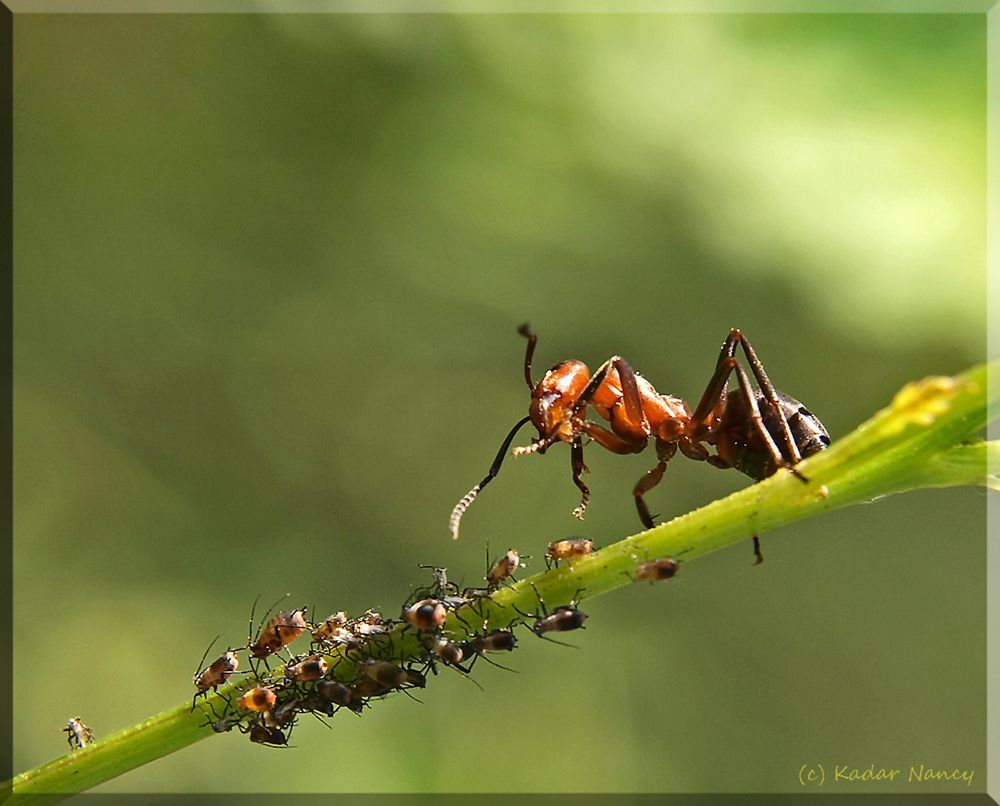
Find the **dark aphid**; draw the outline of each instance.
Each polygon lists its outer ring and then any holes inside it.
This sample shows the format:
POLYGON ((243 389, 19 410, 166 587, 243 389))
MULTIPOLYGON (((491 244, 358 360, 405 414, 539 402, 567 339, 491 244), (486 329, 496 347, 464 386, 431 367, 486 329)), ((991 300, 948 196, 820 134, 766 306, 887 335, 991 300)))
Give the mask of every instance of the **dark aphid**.
POLYGON ((311 655, 294 664, 286 666, 284 672, 286 678, 298 683, 311 682, 318 680, 325 676, 328 670, 328 662, 320 655, 311 655))
POLYGON ((317 682, 316 690, 320 695, 335 705, 347 708, 359 714, 364 706, 362 697, 357 693, 356 689, 341 682, 332 680, 317 682))
MULTIPOLYGON (((803 404, 775 390, 752 346, 739 329, 732 329, 721 347, 713 373, 694 411, 681 399, 660 393, 619 355, 612 356, 591 375, 586 365, 574 359, 555 364, 536 385, 530 372, 537 337, 526 324, 517 331, 528 339, 524 362, 524 376, 531 393, 528 415, 517 422, 506 436, 486 476, 456 503, 449 520, 450 535, 457 540, 461 518, 483 489, 497 475, 516 433, 530 421, 539 434, 530 446, 514 448, 513 455, 542 454, 558 441, 570 445, 572 479, 582 496, 573 516, 583 518, 591 493, 581 478, 586 469, 583 452, 585 442, 591 441, 616 454, 640 453, 654 440, 657 464, 637 481, 632 492, 641 522, 649 529, 655 524, 643 496, 661 482, 668 462, 677 452, 720 468, 733 468, 758 481, 786 467, 803 482, 808 481, 794 469, 801 460, 826 448, 831 440, 822 423, 803 404), (756 383, 755 388, 735 356, 740 347, 756 383), (590 408, 608 425, 588 420, 590 408), (728 389, 728 382, 735 375, 738 388, 728 389)), ((755 541, 757 561, 762 559, 755 541)))
POLYGON ((265 687, 256 687, 249 690, 237 699, 237 707, 241 710, 261 713, 271 711, 275 706, 277 699, 274 689, 265 687))
POLYGON ((546 563, 574 559, 585 556, 593 552, 594 548, 592 540, 581 537, 573 537, 556 541, 549 544, 546 551, 546 563))
POLYGON ((639 581, 647 580, 650 581, 657 581, 669 579, 675 576, 679 570, 681 564, 672 558, 666 557, 641 563, 636 568, 634 574, 634 580, 639 581))
POLYGON ((67 741, 71 750, 81 749, 94 741, 93 731, 83 723, 82 718, 78 716, 72 718, 67 721, 67 725, 62 730, 67 736, 67 741))
POLYGON ((392 691, 397 686, 391 685, 386 685, 368 676, 362 676, 353 684, 353 688, 357 696, 362 699, 382 696, 392 691))
POLYGON ((484 635, 476 637, 464 646, 471 646, 476 654, 481 654, 485 652, 489 652, 512 651, 516 646, 516 639, 512 631, 504 630, 495 630, 484 635))
POLYGON ((263 628, 255 641, 248 647, 252 656, 258 659, 264 659, 281 649, 295 639, 309 627, 304 615, 305 609, 293 610, 295 611, 281 612, 271 618, 263 628))
POLYGON ((302 703, 302 701, 295 698, 291 698, 279 704, 272 710, 264 712, 263 716, 266 725, 269 727, 287 728, 294 725, 297 713, 302 703))
POLYGON ((287 747, 287 736, 282 730, 276 727, 270 727, 261 724, 257 724, 250 728, 249 733, 250 742, 271 746, 287 747))
MULTIPOLYGON (((235 727, 241 727, 241 721, 247 715, 228 711, 228 700, 227 706, 220 718, 209 701, 208 705, 211 711, 211 717, 201 726, 207 726, 217 733, 223 733, 228 732, 235 727)), ((207 718, 208 714, 202 709, 207 718)))
POLYGON ((515 549, 511 548, 494 563, 489 569, 485 578, 487 582, 488 589, 493 590, 500 586, 505 580, 513 576, 516 571, 523 565, 520 555, 515 549))
POLYGON ((447 615, 446 608, 441 601, 434 599, 423 599, 404 609, 403 618, 411 625, 419 630, 426 631, 433 631, 438 629, 443 625, 447 615))
POLYGON ((550 613, 537 619, 531 628, 535 634, 541 636, 546 633, 553 632, 564 632, 581 628, 588 616, 574 606, 561 606, 553 609, 550 613))

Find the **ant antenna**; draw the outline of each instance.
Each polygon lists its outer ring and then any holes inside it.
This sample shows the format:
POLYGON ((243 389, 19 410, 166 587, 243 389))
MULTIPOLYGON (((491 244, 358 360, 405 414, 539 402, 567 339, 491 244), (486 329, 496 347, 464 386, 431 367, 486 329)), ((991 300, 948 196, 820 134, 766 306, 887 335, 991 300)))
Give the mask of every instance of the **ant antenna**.
POLYGON ((458 502, 452 511, 449 522, 449 529, 453 540, 457 540, 459 536, 459 526, 462 516, 476 499, 481 491, 498 473, 511 443, 519 430, 530 421, 530 416, 525 416, 511 430, 503 442, 493 463, 487 475, 464 496, 458 502))

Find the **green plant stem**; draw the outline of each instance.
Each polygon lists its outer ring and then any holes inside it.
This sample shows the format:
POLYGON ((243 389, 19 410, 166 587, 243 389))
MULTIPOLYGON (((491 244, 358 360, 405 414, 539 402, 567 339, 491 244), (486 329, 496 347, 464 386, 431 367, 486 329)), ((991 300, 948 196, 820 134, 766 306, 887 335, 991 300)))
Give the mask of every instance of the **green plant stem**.
MULTIPOLYGON (((493 630, 525 620, 517 611, 533 613, 539 610, 538 595, 550 606, 594 597, 630 583, 636 563, 669 555, 685 562, 819 513, 918 488, 976 485, 999 490, 1000 442, 982 442, 975 436, 1000 409, 1000 361, 952 378, 930 378, 906 385, 886 408, 826 450, 797 465, 798 475, 784 469, 766 480, 666 523, 622 540, 592 554, 496 591, 492 596, 450 614, 445 628, 460 638, 481 628, 485 620, 493 630)), ((186 703, 13 778, 14 794, 80 792, 213 734, 205 725, 205 714, 186 703)), ((382 656, 402 660, 417 658, 424 650, 413 631, 397 626, 382 656)), ((208 698, 208 704, 218 709, 249 683, 230 684, 208 698)), ((354 662, 334 652, 338 676, 350 676, 354 662)))

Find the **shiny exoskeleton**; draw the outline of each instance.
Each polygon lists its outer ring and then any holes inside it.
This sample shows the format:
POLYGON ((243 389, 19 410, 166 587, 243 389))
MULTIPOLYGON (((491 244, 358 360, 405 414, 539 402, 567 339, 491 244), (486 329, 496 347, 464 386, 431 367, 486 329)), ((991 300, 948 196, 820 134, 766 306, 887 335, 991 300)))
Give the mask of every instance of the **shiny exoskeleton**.
POLYGON ((786 467, 805 481, 793 468, 800 460, 826 448, 831 440, 822 423, 803 404, 775 390, 749 342, 738 329, 732 329, 722 345, 713 375, 693 412, 682 399, 658 393, 649 381, 634 372, 622 356, 611 356, 592 376, 584 363, 572 359, 555 364, 537 384, 532 380, 531 367, 537 336, 525 325, 518 331, 528 339, 523 375, 531 392, 530 413, 511 428, 486 477, 463 497, 454 508, 448 525, 453 538, 458 538, 460 519, 485 485, 495 477, 518 430, 530 421, 539 433, 531 445, 513 450, 515 455, 543 453, 556 442, 567 442, 571 449, 572 478, 582 497, 572 514, 582 518, 589 501, 589 490, 582 480, 584 442, 588 439, 617 454, 641 453, 653 439, 658 463, 635 484, 633 493, 639 516, 646 528, 653 527, 653 518, 642 496, 660 482, 668 462, 678 450, 690 459, 706 461, 718 468, 734 468, 758 481, 786 467), (742 350, 758 386, 754 387, 735 357, 738 345, 742 350), (591 408, 607 425, 586 418, 591 408), (731 375, 736 375, 737 389, 727 388, 731 375))
POLYGON ((93 742, 94 738, 92 730, 84 724, 81 718, 78 716, 72 718, 67 721, 67 725, 62 730, 67 736, 67 741, 71 750, 80 749, 93 742))

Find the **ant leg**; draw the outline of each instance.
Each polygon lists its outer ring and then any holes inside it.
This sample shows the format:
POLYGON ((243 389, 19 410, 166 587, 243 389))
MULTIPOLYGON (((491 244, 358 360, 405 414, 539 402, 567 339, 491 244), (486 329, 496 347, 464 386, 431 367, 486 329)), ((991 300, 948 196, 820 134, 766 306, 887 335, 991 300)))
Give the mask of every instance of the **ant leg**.
POLYGON ((578 434, 574 438, 571 448, 571 458, 573 478, 574 483, 581 492, 581 501, 577 508, 574 509, 573 514, 577 519, 582 519, 589 502, 590 492, 586 484, 582 481, 581 474, 588 471, 583 459, 583 449, 582 442, 578 434))
POLYGON ((452 511, 449 522, 449 528, 452 539, 459 539, 459 527, 462 516, 475 500, 480 492, 498 473, 512 441, 519 430, 531 420, 526 416, 513 427, 503 442, 489 471, 482 481, 470 490, 466 495, 461 498, 452 511))
POLYGON ((758 357, 747 339, 738 329, 734 329, 736 338, 742 347, 762 394, 769 404, 774 414, 781 426, 782 435, 787 451, 787 455, 792 464, 796 464, 802 460, 800 452, 792 434, 789 423, 779 402, 776 390, 770 381, 758 357))
POLYGON ((651 514, 642 496, 661 482, 667 463, 675 454, 677 447, 677 442, 661 443, 658 439, 656 446, 658 461, 655 467, 644 474, 633 488, 633 493, 640 520, 647 529, 654 527, 654 518, 651 514))
POLYGON ((530 390, 534 392, 536 385, 532 380, 531 373, 532 360, 537 340, 537 335, 532 331, 527 323, 519 326, 518 333, 528 339, 528 343, 524 361, 524 371, 525 379, 530 390))
POLYGON ((767 449, 776 468, 789 467, 789 462, 781 452, 763 423, 755 395, 745 372, 736 362, 734 358, 729 358, 726 363, 731 364, 731 371, 736 373, 742 397, 752 422, 754 429, 767 449))

